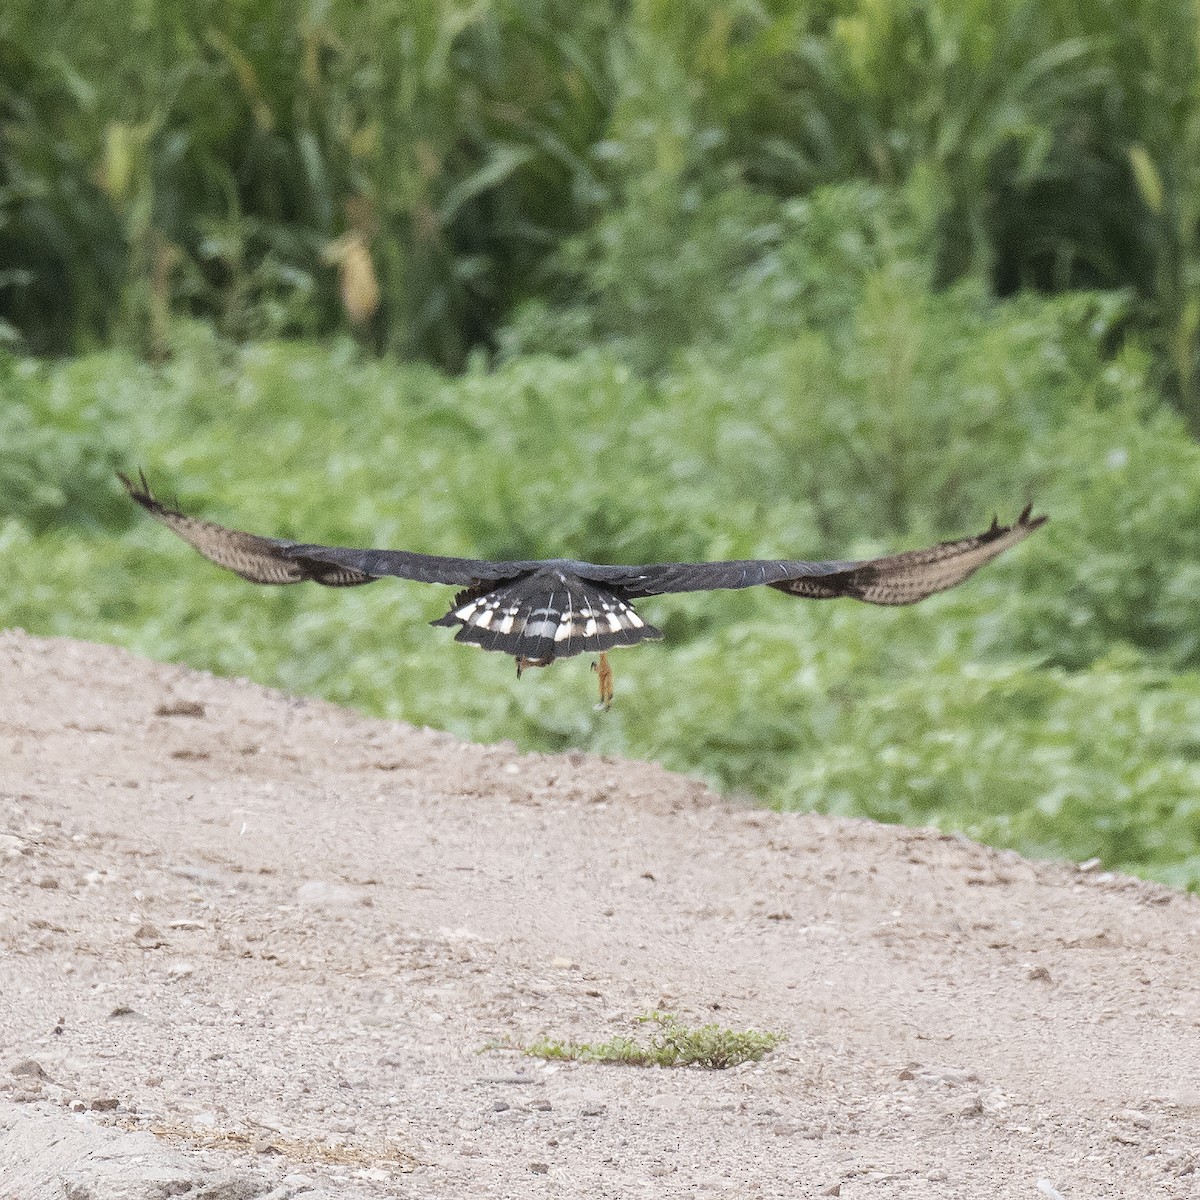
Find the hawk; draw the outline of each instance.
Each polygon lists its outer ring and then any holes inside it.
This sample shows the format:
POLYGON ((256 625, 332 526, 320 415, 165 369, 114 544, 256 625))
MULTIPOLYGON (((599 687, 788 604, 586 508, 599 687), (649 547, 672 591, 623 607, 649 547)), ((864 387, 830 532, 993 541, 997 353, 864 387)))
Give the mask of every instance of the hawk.
POLYGON ((357 586, 387 577, 459 587, 449 611, 432 625, 458 628, 454 640, 515 657, 518 677, 526 670, 586 652, 597 654, 601 708, 608 709, 613 697, 613 678, 606 651, 663 636, 637 613, 631 601, 660 594, 766 586, 810 600, 848 597, 877 605, 907 605, 962 583, 978 569, 1026 537, 1046 521, 1027 506, 1013 524, 1001 526, 996 518, 984 533, 918 549, 860 561, 745 560, 696 563, 665 563, 634 566, 598 565, 566 559, 507 561, 485 561, 394 550, 341 548, 255 535, 193 517, 157 500, 141 472, 137 483, 118 475, 133 500, 209 560, 254 583, 283 585, 307 581, 333 587, 357 586))

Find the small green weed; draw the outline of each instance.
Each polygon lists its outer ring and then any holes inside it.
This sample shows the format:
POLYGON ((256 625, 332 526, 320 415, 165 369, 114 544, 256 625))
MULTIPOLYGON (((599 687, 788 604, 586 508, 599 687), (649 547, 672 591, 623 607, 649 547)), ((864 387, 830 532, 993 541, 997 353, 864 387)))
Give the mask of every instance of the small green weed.
POLYGON ((615 1037, 605 1042, 589 1043, 565 1042, 544 1038, 519 1048, 527 1055, 547 1059, 621 1064, 644 1067, 653 1066, 673 1067, 696 1066, 712 1070, 726 1069, 748 1061, 757 1061, 786 1039, 781 1034, 723 1029, 714 1023, 691 1029, 671 1013, 655 1011, 636 1018, 638 1022, 655 1027, 647 1044, 625 1037, 615 1037))

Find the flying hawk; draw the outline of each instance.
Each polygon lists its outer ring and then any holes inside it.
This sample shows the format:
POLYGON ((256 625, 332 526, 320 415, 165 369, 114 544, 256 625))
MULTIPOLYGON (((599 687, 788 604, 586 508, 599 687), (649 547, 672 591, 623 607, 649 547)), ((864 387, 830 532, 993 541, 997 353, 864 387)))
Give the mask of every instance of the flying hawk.
POLYGON ((143 473, 137 483, 120 474, 129 496, 209 560, 257 584, 281 584, 309 581, 332 587, 364 585, 386 576, 459 587, 449 612, 431 624, 459 628, 454 640, 514 656, 518 673, 585 652, 597 653, 601 707, 610 706, 614 685, 606 651, 663 636, 634 610, 630 601, 654 595, 766 585, 795 596, 813 599, 848 597, 879 605, 907 605, 954 586, 1041 526, 1047 517, 1033 517, 1028 505, 1013 524, 1001 527, 997 520, 982 534, 868 560, 822 562, 761 560, 609 566, 564 559, 494 562, 390 550, 340 548, 259 536, 186 515, 154 498, 143 473))

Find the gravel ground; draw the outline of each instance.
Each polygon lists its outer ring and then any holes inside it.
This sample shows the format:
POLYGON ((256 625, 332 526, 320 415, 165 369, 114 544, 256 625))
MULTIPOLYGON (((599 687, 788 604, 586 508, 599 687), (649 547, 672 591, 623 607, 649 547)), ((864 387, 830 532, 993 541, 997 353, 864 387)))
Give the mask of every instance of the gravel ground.
POLYGON ((1030 861, 936 832, 741 808, 655 766, 579 755, 524 755, 133 657, 117 648, 0 634, 0 1198, 102 1200, 301 1198, 667 1196, 1089 1199, 1200 1196, 1200 906, 1193 898, 1091 867, 1030 861), (776 1032, 788 1040, 761 1061, 720 1072, 540 1062, 503 1046, 540 1036, 597 1041, 638 1032, 637 1016, 657 1008, 694 1023, 776 1032))

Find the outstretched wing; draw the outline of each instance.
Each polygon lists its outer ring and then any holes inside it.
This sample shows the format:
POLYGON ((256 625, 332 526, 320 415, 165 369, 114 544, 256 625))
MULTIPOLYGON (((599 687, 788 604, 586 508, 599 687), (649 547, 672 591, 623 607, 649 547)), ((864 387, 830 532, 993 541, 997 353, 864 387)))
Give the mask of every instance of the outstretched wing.
POLYGON ((638 566, 606 566, 557 560, 547 563, 532 561, 491 562, 402 551, 332 547, 250 534, 187 515, 158 501, 152 494, 143 474, 137 483, 119 475, 131 498, 211 561, 259 584, 288 584, 310 580, 328 586, 355 586, 388 576, 473 589, 492 582, 514 580, 545 567, 562 567, 586 581, 608 586, 627 599, 668 593, 740 588, 767 585, 798 596, 817 599, 845 596, 880 605, 907 605, 954 586, 1041 526, 1047 518, 1032 517, 1029 505, 1012 525, 1000 526, 996 520, 983 534, 869 560, 824 562, 756 560, 703 563, 669 563, 638 566))
POLYGON ((579 574, 591 581, 608 584, 628 598, 703 590, 734 589, 765 585, 805 598, 821 599, 846 596, 878 605, 907 605, 961 583, 982 566, 1028 536, 1045 522, 1046 516, 1032 517, 1029 505, 1012 525, 1000 526, 997 520, 982 534, 864 561, 835 561, 819 562, 756 560, 704 563, 672 563, 631 567, 596 568, 579 574))
POLYGON ((363 585, 386 575, 422 582, 471 587, 489 581, 517 576, 536 564, 486 562, 397 551, 360 550, 301 543, 242 532, 184 514, 154 498, 143 473, 136 484, 123 474, 118 476, 133 499, 206 558, 252 582, 262 584, 289 584, 308 581, 335 587, 363 585))

